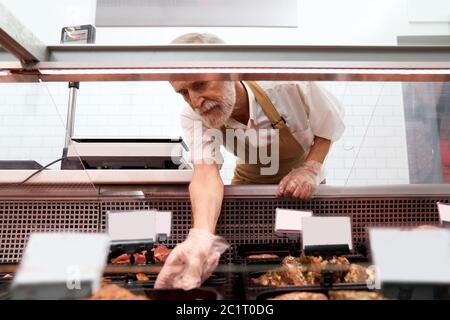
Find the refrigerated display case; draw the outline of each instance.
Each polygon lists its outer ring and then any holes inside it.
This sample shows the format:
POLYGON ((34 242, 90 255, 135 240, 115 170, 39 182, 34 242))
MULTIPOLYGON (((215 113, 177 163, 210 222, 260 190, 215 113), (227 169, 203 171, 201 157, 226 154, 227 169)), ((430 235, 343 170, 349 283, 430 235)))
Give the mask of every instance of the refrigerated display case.
MULTIPOLYGON (((365 262, 369 256, 368 229, 377 226, 412 228, 424 225, 439 225, 439 219, 436 202, 450 203, 448 132, 449 124, 448 85, 450 81, 450 46, 429 47, 415 46, 336 46, 256 45, 44 45, 29 32, 20 32, 0 20, 0 43, 5 50, 0 49, 0 83, 14 83, 18 85, 30 83, 81 83, 81 93, 83 84, 90 82, 195 80, 272 81, 324 81, 338 83, 364 82, 377 84, 390 83, 427 86, 442 85, 442 90, 435 105, 438 136, 433 136, 433 146, 440 149, 439 153, 425 148, 432 138, 425 136, 415 136, 428 132, 428 128, 417 128, 425 124, 410 122, 412 137, 406 128, 406 136, 411 142, 409 153, 422 159, 411 166, 421 174, 428 164, 439 179, 415 181, 401 184, 368 186, 346 185, 321 185, 312 199, 307 201, 275 197, 276 186, 226 186, 221 216, 216 231, 227 239, 232 247, 223 255, 219 269, 204 286, 216 289, 199 293, 201 298, 230 298, 255 299, 272 297, 274 293, 262 295, 248 277, 261 265, 247 261, 242 255, 242 246, 251 245, 268 246, 263 252, 273 254, 272 245, 282 245, 292 256, 300 253, 288 251, 293 247, 298 249, 301 242, 274 234, 275 209, 282 208, 313 211, 316 216, 346 216, 351 218, 353 243, 357 249, 353 254, 362 255, 365 262), (223 290, 218 294, 214 293, 217 288, 223 290)), ((106 212, 115 210, 120 211, 150 209, 167 210, 173 213, 172 235, 164 244, 172 247, 184 240, 192 222, 188 190, 189 174, 177 180, 178 172, 140 178, 141 172, 119 178, 114 173, 83 170, 44 170, 33 179, 28 179, 34 170, 0 170, 0 262, 4 265, 1 282, 7 282, 21 258, 30 233, 38 231, 65 232, 106 232, 106 212)), ((109 266, 105 275, 113 282, 138 291, 141 287, 132 275, 138 272, 158 272, 152 265, 128 266, 109 266)), ((361 150, 361 143, 357 144, 354 158, 345 178, 346 182, 358 172, 352 170, 361 150)), ((419 98, 404 90, 405 101, 409 101, 420 111, 419 98)), ((330 288, 325 289, 326 283, 321 283, 307 290, 327 294, 330 288)), ((66 136, 73 120, 68 116, 68 124, 63 128, 66 136)), ((69 111, 76 105, 73 97, 68 104, 69 111)), ((146 284, 151 293, 153 283, 151 278, 146 284)), ((10 16, 4 17, 10 22, 19 23, 10 16)), ((293 288, 273 290, 287 292, 293 288)))

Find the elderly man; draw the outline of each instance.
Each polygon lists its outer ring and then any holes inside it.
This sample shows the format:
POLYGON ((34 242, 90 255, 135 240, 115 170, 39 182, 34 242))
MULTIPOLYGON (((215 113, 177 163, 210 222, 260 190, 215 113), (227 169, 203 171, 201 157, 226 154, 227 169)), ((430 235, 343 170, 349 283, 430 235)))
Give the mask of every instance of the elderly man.
MULTIPOLYGON (((290 197, 302 199, 309 199, 323 180, 322 165, 329 151, 332 142, 340 138, 344 130, 342 110, 334 97, 313 82, 172 81, 171 84, 176 92, 182 96, 188 105, 181 114, 181 122, 187 141, 191 148, 194 173, 189 188, 193 218, 193 226, 186 240, 175 248, 167 260, 157 279, 155 287, 174 287, 188 289, 200 286, 202 282, 208 278, 217 265, 221 254, 227 249, 228 245, 224 239, 214 234, 222 203, 224 191, 224 186, 219 173, 223 158, 217 145, 217 139, 239 158, 234 171, 233 184, 278 184, 277 195, 281 197, 290 197), (252 157, 253 162, 249 161, 249 151, 263 148, 271 148, 269 158, 278 164, 275 172, 268 170, 267 160, 264 164, 261 156, 252 157), (228 135, 230 130, 240 130, 244 135, 228 135), (265 129, 268 134, 266 139, 260 139, 259 133, 265 129), (216 135, 218 131, 223 133, 220 138, 216 135), (195 133, 200 126, 200 135, 195 133), (252 131, 256 135, 246 135, 252 131)), ((188 34, 175 39, 172 43, 223 43, 222 39, 210 34, 188 34)))

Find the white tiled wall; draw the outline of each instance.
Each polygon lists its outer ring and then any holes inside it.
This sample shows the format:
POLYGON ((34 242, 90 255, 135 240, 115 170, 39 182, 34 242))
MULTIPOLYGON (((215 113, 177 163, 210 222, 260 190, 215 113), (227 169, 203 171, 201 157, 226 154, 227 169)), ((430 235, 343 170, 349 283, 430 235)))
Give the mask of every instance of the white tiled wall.
MULTIPOLYGON (((408 167, 401 87, 399 83, 325 82, 321 84, 331 91, 344 105, 347 128, 343 138, 334 144, 326 162, 328 184, 351 185, 386 184, 408 183, 408 167)), ((106 82, 104 83, 81 83, 77 104, 75 136, 103 137, 126 136, 178 136, 183 134, 179 124, 179 114, 184 104, 183 100, 176 94, 167 82, 106 82)), ((67 83, 42 83, 38 84, 0 84, 0 159, 33 159, 42 164, 46 164, 61 156, 64 140, 68 92, 67 83)), ((231 180, 234 164, 234 157, 227 153, 222 171, 223 178, 226 184, 231 180)))
POLYGON ((347 127, 342 139, 334 144, 326 162, 328 183, 337 184, 361 185, 382 184, 400 184, 409 183, 408 161, 407 157, 405 123, 404 122, 402 92, 400 83, 334 82, 323 82, 324 86, 339 98, 345 108, 345 122, 347 127))

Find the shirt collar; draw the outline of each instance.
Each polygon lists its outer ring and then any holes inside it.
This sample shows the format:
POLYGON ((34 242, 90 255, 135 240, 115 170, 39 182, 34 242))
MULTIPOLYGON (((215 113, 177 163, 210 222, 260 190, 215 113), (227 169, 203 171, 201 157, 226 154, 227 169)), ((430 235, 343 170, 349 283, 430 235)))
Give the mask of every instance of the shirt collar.
MULTIPOLYGON (((244 127, 249 127, 251 124, 251 122, 255 123, 256 115, 256 106, 257 102, 255 96, 253 92, 250 88, 245 82, 241 81, 247 93, 247 96, 249 104, 249 120, 246 126, 244 127)), ((244 125, 232 118, 231 117, 227 122, 228 127, 237 128, 241 127, 244 125)))

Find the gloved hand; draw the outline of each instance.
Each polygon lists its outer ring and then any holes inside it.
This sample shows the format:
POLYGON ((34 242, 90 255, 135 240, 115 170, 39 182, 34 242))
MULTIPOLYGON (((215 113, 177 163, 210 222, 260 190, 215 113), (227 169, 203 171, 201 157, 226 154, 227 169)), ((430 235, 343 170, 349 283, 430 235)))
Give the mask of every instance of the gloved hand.
POLYGON ((292 171, 285 176, 280 182, 278 187, 277 194, 278 197, 288 197, 290 196, 294 198, 307 199, 311 198, 320 182, 320 173, 322 165, 321 163, 313 160, 307 160, 303 165, 298 168, 292 169, 292 171))
POLYGON ((200 286, 212 273, 218 264, 221 254, 230 247, 224 238, 214 235, 205 230, 192 228, 186 240, 175 247, 167 259, 163 267, 158 276, 155 284, 155 288, 181 288, 185 290, 189 290, 200 286))

